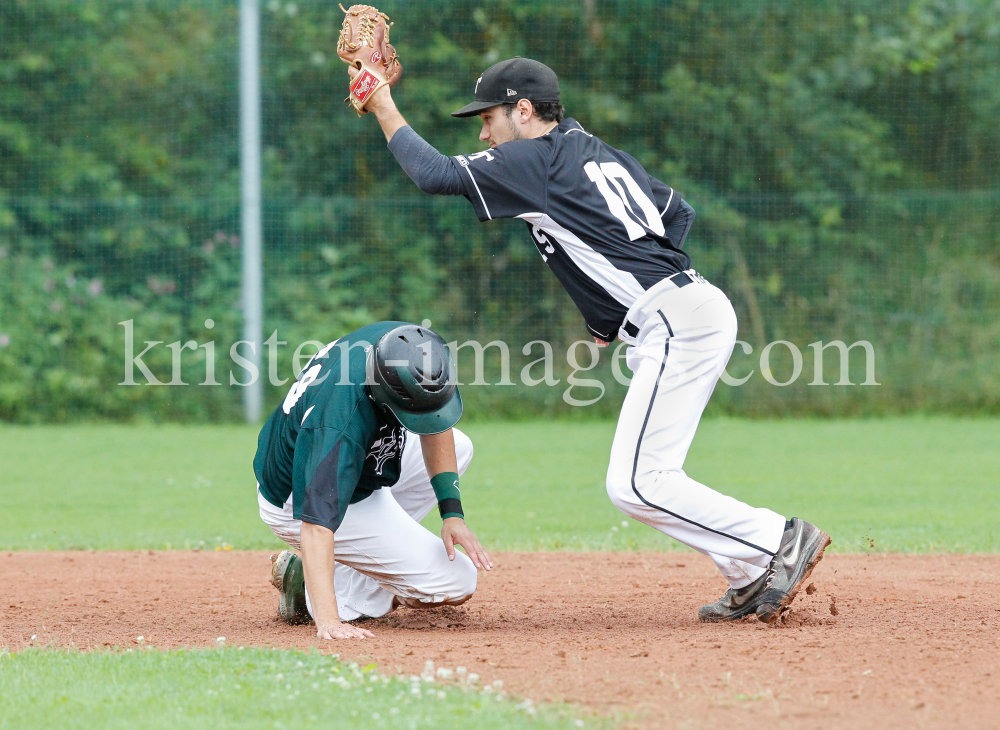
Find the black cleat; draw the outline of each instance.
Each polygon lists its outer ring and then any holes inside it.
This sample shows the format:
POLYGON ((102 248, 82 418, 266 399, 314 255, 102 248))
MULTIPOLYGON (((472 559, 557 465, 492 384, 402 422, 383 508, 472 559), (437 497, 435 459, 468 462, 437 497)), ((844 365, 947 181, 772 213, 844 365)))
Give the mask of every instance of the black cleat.
POLYGON ((768 569, 767 587, 762 596, 756 611, 758 618, 765 623, 772 624, 778 621, 783 610, 793 601, 801 587, 823 555, 824 550, 831 542, 830 536, 812 524, 793 517, 784 533, 780 548, 768 569))
POLYGON ((824 551, 831 541, 829 535, 811 524, 797 518, 792 518, 785 530, 778 552, 771 562, 765 574, 747 586, 739 589, 729 589, 719 601, 703 606, 699 611, 699 619, 703 622, 720 622, 737 620, 749 615, 755 615, 762 621, 769 624, 775 623, 788 605, 793 601, 802 585, 822 557, 824 551))
POLYGON ((766 572, 749 585, 739 589, 730 588, 717 602, 703 606, 699 610, 699 619, 703 622, 720 622, 737 620, 756 613, 767 587, 766 582, 770 571, 766 572))
POLYGON ((303 568, 301 559, 291 550, 285 550, 271 556, 272 568, 271 584, 279 591, 278 615, 285 622, 289 624, 308 623, 311 619, 307 609, 303 568))

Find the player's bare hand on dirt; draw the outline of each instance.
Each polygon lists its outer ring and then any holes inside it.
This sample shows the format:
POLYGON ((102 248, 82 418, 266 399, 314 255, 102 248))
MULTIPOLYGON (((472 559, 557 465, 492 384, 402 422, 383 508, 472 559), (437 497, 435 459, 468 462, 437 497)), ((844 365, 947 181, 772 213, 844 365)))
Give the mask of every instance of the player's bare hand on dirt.
POLYGON ((489 557, 463 519, 459 517, 448 517, 443 522, 441 535, 450 560, 454 560, 456 555, 455 544, 463 547, 470 558, 477 567, 489 571, 493 567, 489 557))
POLYGON ((337 622, 317 623, 317 634, 318 638, 327 640, 342 639, 358 639, 373 638, 374 634, 370 631, 350 624, 345 623, 337 622))

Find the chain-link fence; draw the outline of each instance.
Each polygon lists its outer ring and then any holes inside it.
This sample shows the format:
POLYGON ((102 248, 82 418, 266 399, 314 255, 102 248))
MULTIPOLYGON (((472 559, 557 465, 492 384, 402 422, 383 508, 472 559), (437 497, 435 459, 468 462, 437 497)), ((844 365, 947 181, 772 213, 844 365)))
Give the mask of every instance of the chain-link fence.
MULTIPOLYGON (((739 314, 741 338, 729 371, 742 385, 719 385, 711 408, 734 413, 880 413, 920 409, 996 412, 1000 397, 1000 9, 997 0, 854 2, 584 0, 572 3, 491 1, 422 5, 397 1, 385 6, 405 72, 393 96, 413 127, 446 155, 480 150, 477 120, 453 120, 448 114, 468 101, 481 70, 514 54, 540 59, 559 73, 567 114, 681 192, 699 214, 686 245, 698 270, 728 293, 739 314), (837 350, 826 349, 825 387, 816 384, 813 342, 871 342, 878 385, 856 385, 868 380, 863 347, 851 349, 849 374, 841 375, 837 350)), ((230 349, 241 337, 237 3, 202 0, 6 0, 0 4, 0 419, 25 420, 91 417, 218 420, 241 417, 240 385, 249 376, 230 349), (150 381, 131 359, 150 343, 142 362, 157 381, 190 383, 189 388, 117 384, 150 381)), ((479 224, 467 200, 422 195, 396 164, 374 119, 358 117, 345 106, 346 68, 334 52, 343 14, 330 2, 264 2, 261 10, 265 329, 264 367, 277 383, 294 374, 293 356, 375 319, 429 320, 448 340, 508 343, 515 386, 465 387, 470 414, 613 413, 625 390, 612 376, 611 348, 586 376, 606 383, 605 397, 587 409, 566 405, 567 346, 587 337, 580 315, 537 255, 520 221, 479 224), (527 387, 516 376, 530 359, 520 349, 535 339, 552 343, 560 385, 527 387)), ((494 347, 485 358, 495 384, 499 360, 494 347)), ((272 405, 286 386, 267 386, 272 405)), ((600 392, 584 386, 575 391, 585 400, 600 392)))

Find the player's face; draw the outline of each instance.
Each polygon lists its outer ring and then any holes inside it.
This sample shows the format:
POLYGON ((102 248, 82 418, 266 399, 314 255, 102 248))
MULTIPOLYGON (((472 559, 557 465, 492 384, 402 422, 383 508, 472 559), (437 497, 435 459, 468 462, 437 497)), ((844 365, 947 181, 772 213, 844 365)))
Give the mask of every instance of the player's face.
POLYGON ((483 111, 479 114, 483 122, 483 127, 478 139, 489 143, 490 149, 511 140, 523 139, 521 132, 518 128, 512 115, 508 116, 502 106, 496 106, 483 111))

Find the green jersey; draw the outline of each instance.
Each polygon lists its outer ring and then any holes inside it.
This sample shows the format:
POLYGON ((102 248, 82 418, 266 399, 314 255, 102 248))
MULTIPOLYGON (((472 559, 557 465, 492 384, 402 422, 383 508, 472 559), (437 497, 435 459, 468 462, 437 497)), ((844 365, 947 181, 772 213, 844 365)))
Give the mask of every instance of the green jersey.
POLYGON ((376 490, 394 484, 399 479, 402 453, 407 433, 392 414, 376 405, 365 388, 367 353, 385 333, 406 322, 379 322, 362 328, 326 346, 308 362, 283 402, 273 413, 261 431, 254 463, 254 470, 264 499, 281 508, 291 494, 294 518, 336 530, 343 520, 348 505, 363 500, 376 490))

